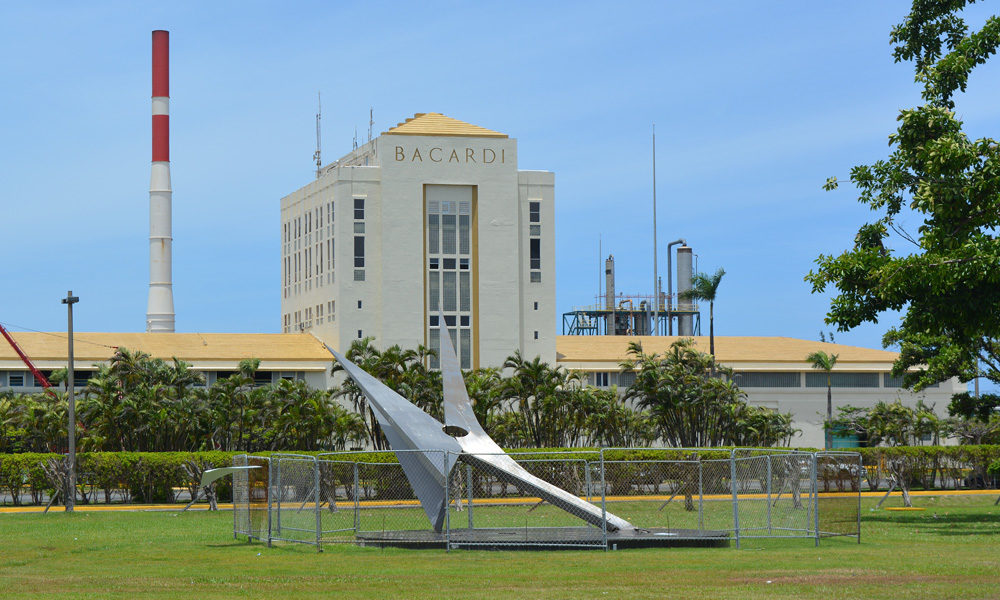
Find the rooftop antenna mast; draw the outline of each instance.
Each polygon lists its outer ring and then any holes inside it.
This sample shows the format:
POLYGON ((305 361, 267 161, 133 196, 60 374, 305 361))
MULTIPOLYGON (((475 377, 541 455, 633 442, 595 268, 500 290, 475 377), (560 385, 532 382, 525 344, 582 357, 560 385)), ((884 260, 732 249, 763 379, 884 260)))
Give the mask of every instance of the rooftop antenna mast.
POLYGON ((352 150, 356 150, 358 146, 357 128, 355 125, 355 130, 354 134, 352 150))
POLYGON ((313 158, 316 164, 316 177, 319 178, 321 174, 321 123, 321 95, 319 91, 317 94, 318 100, 318 109, 316 115, 316 150, 314 153, 313 158))
POLYGON ((655 131, 655 123, 652 124, 652 162, 653 160, 652 180, 653 188, 652 192, 653 210, 653 241, 654 295, 653 308, 654 312, 650 319, 650 330, 652 335, 657 335, 655 324, 659 314, 660 306, 659 287, 658 283, 657 246, 656 203, 656 182, 655 131))
POLYGON ((368 131, 368 142, 370 143, 372 139, 374 122, 373 117, 373 107, 370 107, 370 115, 368 131))

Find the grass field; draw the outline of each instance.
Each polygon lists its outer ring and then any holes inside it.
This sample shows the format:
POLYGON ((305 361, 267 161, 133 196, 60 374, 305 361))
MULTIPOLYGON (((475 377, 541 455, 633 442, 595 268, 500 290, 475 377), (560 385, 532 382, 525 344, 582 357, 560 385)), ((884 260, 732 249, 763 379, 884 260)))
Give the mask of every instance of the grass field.
POLYGON ((285 544, 271 548, 232 540, 232 513, 192 512, 180 515, 171 512, 0 514, 0 598, 272 598, 509 598, 821 598, 825 600, 852 598, 1000 598, 1000 507, 993 507, 994 496, 919 497, 914 504, 927 508, 924 512, 869 511, 875 501, 864 499, 861 545, 853 539, 827 539, 818 549, 808 540, 746 540, 742 549, 665 549, 661 550, 525 552, 379 550, 346 545, 326 546, 323 554, 308 546, 285 544))

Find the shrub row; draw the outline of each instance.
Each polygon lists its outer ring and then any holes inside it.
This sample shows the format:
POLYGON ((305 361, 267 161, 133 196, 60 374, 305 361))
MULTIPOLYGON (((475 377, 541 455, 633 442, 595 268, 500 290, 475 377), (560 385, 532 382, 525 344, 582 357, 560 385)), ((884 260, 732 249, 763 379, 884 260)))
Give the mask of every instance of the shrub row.
MULTIPOLYGON (((176 501, 176 490, 186 488, 194 493, 197 485, 183 468, 185 461, 193 461, 205 468, 230 466, 237 452, 210 451, 149 453, 131 452, 94 452, 78 454, 78 477, 82 502, 129 502, 144 503, 176 501)), ((978 487, 991 484, 1000 473, 1000 445, 934 446, 858 448, 866 468, 864 474, 870 489, 878 489, 888 484, 887 461, 905 458, 914 477, 913 484, 929 489, 936 487, 978 487)), ((44 472, 43 463, 63 455, 43 453, 0 454, 0 494, 19 505, 26 494, 34 504, 53 492, 53 485, 44 472)), ((511 449, 511 453, 517 460, 598 460, 600 450, 573 448, 511 449)), ((631 461, 682 460, 690 457, 691 451, 662 449, 605 450, 606 461, 631 461)), ((350 461, 370 463, 396 462, 393 452, 350 453, 350 461)), ((701 459, 727 459, 731 451, 720 448, 698 452, 701 459)), ((231 501, 231 484, 227 477, 218 484, 219 501, 231 501)), ((315 452, 299 452, 308 455, 319 454, 315 452)))

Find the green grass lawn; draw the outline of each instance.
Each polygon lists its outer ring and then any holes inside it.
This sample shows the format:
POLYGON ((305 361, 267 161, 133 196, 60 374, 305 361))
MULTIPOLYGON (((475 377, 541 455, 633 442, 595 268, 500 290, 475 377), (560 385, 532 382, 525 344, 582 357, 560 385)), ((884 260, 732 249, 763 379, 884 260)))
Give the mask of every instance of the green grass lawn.
POLYGON ((742 549, 651 549, 610 552, 592 551, 514 552, 411 550, 359 548, 349 545, 326 546, 323 554, 308 545, 284 544, 271 547, 232 540, 232 513, 100 513, 0 514, 0 598, 218 598, 247 597, 280 600, 293 597, 336 598, 699 598, 821 598, 825 600, 852 598, 1000 598, 1000 507, 993 507, 994 496, 917 497, 914 504, 928 509, 923 512, 871 512, 874 501, 863 501, 861 544, 846 538, 827 539, 816 549, 811 540, 745 540, 742 549))

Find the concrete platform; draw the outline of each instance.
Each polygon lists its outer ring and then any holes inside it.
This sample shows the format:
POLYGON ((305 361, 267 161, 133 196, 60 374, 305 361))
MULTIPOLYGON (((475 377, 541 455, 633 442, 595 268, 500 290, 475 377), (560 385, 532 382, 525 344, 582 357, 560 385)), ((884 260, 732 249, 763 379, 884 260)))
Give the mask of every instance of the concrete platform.
MULTIPOLYGON (((605 547, 601 530, 591 527, 531 527, 527 528, 500 528, 452 529, 450 533, 451 546, 457 548, 499 550, 610 549, 665 547, 728 547, 730 543, 730 533, 726 531, 654 528, 609 532, 605 547)), ((356 538, 363 546, 412 548, 416 549, 445 548, 448 540, 446 534, 427 530, 384 531, 358 532, 356 538)))

